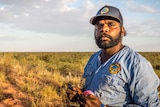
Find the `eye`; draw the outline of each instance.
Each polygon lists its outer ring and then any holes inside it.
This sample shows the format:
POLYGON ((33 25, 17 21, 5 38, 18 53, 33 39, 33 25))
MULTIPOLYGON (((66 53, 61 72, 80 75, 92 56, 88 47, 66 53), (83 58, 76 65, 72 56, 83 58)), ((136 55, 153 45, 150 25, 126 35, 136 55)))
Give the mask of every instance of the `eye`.
POLYGON ((114 27, 116 25, 112 22, 109 22, 108 25, 110 27, 114 27))
POLYGON ((96 28, 100 28, 105 25, 101 23, 96 23, 95 26, 96 28))

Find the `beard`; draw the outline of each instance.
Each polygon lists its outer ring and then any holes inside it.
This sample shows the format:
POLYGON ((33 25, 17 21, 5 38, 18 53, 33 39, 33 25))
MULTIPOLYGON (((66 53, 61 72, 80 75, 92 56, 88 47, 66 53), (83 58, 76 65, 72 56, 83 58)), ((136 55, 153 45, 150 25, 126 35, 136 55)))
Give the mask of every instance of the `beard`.
POLYGON ((105 34, 107 33, 100 34, 99 39, 98 37, 97 39, 95 35, 95 40, 98 47, 102 49, 106 49, 111 48, 115 46, 122 40, 121 33, 122 32, 120 32, 117 37, 118 38, 113 39, 111 35, 105 34), (103 40, 100 38, 105 37, 109 39, 110 40, 105 41, 107 40, 103 40))

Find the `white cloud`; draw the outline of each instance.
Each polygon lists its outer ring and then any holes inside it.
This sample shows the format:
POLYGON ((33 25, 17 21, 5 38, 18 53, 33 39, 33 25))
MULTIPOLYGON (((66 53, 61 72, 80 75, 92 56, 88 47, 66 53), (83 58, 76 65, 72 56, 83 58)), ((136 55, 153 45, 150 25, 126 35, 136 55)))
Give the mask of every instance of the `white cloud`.
POLYGON ((89 14, 90 8, 93 8, 93 4, 89 1, 84 2, 84 4, 82 4, 83 8, 78 8, 71 6, 71 4, 79 1, 73 0, 58 0, 50 1, 48 0, 47 2, 44 0, 12 0, 14 1, 7 0, 5 1, 0 0, 0 2, 2 1, 2 5, 5 5, 5 9, 6 11, 1 12, 0 19, 1 17, 0 23, 3 23, 12 24, 13 27, 21 29, 44 33, 57 33, 69 35, 73 34, 75 34, 73 35, 85 33, 84 32, 89 30, 90 29, 85 27, 88 22, 89 24, 89 14))
POLYGON ((135 12, 139 12, 144 13, 144 12, 149 13, 160 13, 160 11, 153 8, 149 6, 144 5, 140 5, 138 6, 130 7, 131 10, 135 12))
POLYGON ((145 5, 147 4, 140 4, 132 0, 129 1, 124 3, 125 4, 126 4, 128 10, 133 11, 131 12, 144 13, 160 13, 160 10, 158 10, 150 6, 150 4, 145 5))
POLYGON ((156 37, 154 36, 159 37, 160 35, 159 35, 160 33, 160 29, 159 31, 160 24, 159 26, 160 21, 158 20, 146 20, 142 21, 134 20, 136 21, 131 21, 126 24, 127 25, 127 29, 128 35, 133 36, 149 36, 156 37))
MULTIPOLYGON (((57 48, 62 44, 58 41, 62 42, 66 41, 66 44, 63 44, 62 49, 64 45, 66 50, 80 49, 81 45, 82 45, 82 48, 87 50, 88 42, 90 38, 94 40, 93 34, 94 26, 89 24, 89 19, 96 14, 99 9, 106 4, 110 4, 114 2, 110 0, 107 1, 103 0, 98 1, 96 0, 0 0, 0 36, 1 41, 9 41, 9 43, 16 41, 16 45, 20 51, 20 46, 27 46, 28 43, 31 46, 26 48, 28 49, 32 48, 32 43, 36 44, 34 48, 43 47, 51 47, 50 50, 56 47, 57 48), (77 44, 79 40, 80 41, 77 45, 78 48, 74 47, 70 48, 75 42, 75 40, 77 44), (57 42, 59 43, 55 44, 56 40, 57 42), (85 39, 86 36, 88 39, 85 39), (83 43, 81 44, 80 43, 83 41, 83 43), (67 46, 68 43, 68 48, 67 46)), ((145 36, 143 35, 152 36, 160 37, 160 33, 159 28, 160 28, 159 21, 159 7, 157 10, 153 5, 147 4, 147 5, 137 2, 134 0, 125 0, 126 2, 119 0, 117 0, 114 5, 119 7, 122 11, 124 15, 125 20, 124 21, 126 25, 129 36, 145 36), (145 18, 141 16, 140 12, 148 15, 150 17, 145 18), (135 18, 135 21, 131 20, 135 18), (133 16, 129 15, 133 14, 133 16)), ((12 44, 8 47, 14 46, 12 44)), ((14 49, 15 47, 11 48, 14 49)))

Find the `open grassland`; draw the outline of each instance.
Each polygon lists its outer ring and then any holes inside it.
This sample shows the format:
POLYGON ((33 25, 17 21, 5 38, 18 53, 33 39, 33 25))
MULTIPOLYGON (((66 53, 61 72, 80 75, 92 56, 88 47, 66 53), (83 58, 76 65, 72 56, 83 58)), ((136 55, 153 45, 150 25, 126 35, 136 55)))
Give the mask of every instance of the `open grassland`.
MULTIPOLYGON (((1 51, 0 56, 0 86, 1 84, 0 91, 0 107, 14 106, 23 107, 66 107, 68 102, 66 99, 66 95, 65 92, 68 83, 74 84, 76 86, 81 87, 83 83, 83 79, 81 78, 83 71, 83 69, 85 65, 92 53, 93 52, 53 52, 30 53, 24 52, 26 53, 2 53, 1 51)), ((157 75, 160 77, 160 52, 143 52, 139 53, 141 54, 147 58, 151 63, 157 75)), ((74 103, 71 104, 74 105, 74 103)))

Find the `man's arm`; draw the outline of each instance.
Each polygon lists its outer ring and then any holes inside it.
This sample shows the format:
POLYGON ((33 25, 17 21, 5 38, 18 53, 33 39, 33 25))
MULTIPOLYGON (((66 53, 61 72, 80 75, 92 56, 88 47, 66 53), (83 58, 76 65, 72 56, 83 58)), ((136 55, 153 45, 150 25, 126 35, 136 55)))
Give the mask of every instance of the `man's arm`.
POLYGON ((146 107, 158 107, 160 106, 159 101, 158 91, 157 89, 159 85, 159 79, 155 73, 150 63, 148 62, 139 62, 141 63, 137 64, 133 70, 134 73, 133 73, 130 86, 131 95, 133 99, 133 103, 137 105, 140 105, 146 107))

